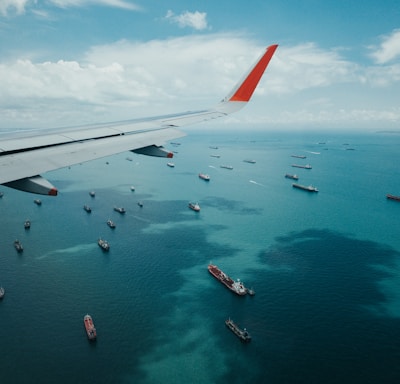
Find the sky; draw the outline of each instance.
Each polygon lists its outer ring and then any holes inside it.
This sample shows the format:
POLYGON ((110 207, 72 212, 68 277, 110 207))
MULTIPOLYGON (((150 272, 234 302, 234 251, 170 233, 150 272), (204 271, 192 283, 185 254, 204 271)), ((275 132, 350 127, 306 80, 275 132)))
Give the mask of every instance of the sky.
POLYGON ((247 0, 132 0, 0 0, 0 130, 56 127, 114 121, 208 108, 218 103, 238 82, 268 45, 275 44, 279 46, 250 103, 241 111, 224 119, 202 124, 201 129, 252 129, 277 130, 296 129, 345 130, 400 130, 400 2, 396 0, 247 0))

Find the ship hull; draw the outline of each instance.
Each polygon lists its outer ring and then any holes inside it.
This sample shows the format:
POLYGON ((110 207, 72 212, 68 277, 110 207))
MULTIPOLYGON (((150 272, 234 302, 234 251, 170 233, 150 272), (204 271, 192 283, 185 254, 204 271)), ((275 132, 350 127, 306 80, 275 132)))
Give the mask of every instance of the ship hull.
POLYGON ((295 188, 307 191, 308 192, 318 192, 318 189, 312 186, 306 186, 299 184, 294 183, 291 185, 295 188))
POLYGON ((89 340, 95 340, 97 337, 97 333, 91 316, 87 314, 87 315, 84 316, 84 324, 87 336, 89 340))
POLYGON ((219 269, 217 266, 211 264, 207 267, 211 275, 224 285, 230 290, 236 294, 240 296, 243 296, 247 294, 247 290, 242 283, 238 281, 236 282, 219 269))
POLYGON ((390 195, 392 194, 388 194, 386 195, 387 199, 388 199, 396 201, 400 201, 400 196, 390 195))

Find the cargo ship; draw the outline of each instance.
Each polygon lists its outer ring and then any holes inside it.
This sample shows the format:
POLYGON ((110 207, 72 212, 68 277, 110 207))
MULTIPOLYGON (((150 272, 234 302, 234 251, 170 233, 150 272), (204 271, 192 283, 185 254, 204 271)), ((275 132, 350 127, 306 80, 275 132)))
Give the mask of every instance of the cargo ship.
POLYGON ((88 314, 84 316, 84 325, 86 330, 87 336, 89 340, 95 340, 97 336, 96 329, 93 322, 92 317, 88 314))
POLYGON ((116 226, 114 222, 110 219, 108 220, 107 221, 107 225, 111 228, 113 229, 117 227, 116 226))
POLYGON ((14 242, 14 246, 18 253, 24 252, 23 251, 23 246, 19 240, 15 240, 14 242))
POLYGON ((296 164, 292 164, 292 167, 294 167, 306 169, 312 169, 311 165, 308 164, 304 165, 296 164))
POLYGON ((245 327, 243 330, 239 328, 237 324, 235 324, 230 318, 226 320, 225 319, 225 323, 228 328, 242 341, 245 342, 249 342, 251 341, 251 337, 245 327))
POLYGON ((301 189, 310 192, 318 192, 318 189, 312 185, 306 186, 300 184, 294 183, 291 185, 295 188, 301 189))
POLYGON ((393 194, 388 194, 386 195, 387 199, 395 200, 396 201, 400 201, 400 196, 392 195, 393 194))
POLYGON ((98 240, 98 245, 105 251, 109 251, 110 247, 109 243, 107 241, 100 238, 98 240))
POLYGON ((210 176, 208 174, 200 173, 199 173, 198 177, 206 181, 210 181, 210 176))
POLYGON ((291 157, 296 158, 304 159, 307 157, 304 155, 298 155, 292 154, 291 157))
POLYGON ((230 290, 238 295, 243 296, 247 294, 248 292, 244 285, 239 279, 235 281, 231 278, 228 276, 215 265, 209 263, 208 268, 209 272, 219 281, 226 286, 230 290))

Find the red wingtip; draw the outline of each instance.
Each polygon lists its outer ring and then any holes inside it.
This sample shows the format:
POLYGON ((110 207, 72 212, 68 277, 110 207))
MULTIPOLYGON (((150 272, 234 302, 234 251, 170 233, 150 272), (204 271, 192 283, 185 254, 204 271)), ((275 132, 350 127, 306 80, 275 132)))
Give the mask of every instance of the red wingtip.
POLYGON ((173 158, 173 153, 172 152, 168 152, 167 157, 168 158, 173 158))
POLYGON ((266 51, 253 68, 242 83, 238 88, 229 101, 235 101, 248 102, 250 99, 264 72, 278 46, 279 45, 270 45, 266 50, 266 51))
POLYGON ((55 188, 53 188, 49 190, 48 195, 53 196, 57 196, 58 192, 59 191, 55 188))

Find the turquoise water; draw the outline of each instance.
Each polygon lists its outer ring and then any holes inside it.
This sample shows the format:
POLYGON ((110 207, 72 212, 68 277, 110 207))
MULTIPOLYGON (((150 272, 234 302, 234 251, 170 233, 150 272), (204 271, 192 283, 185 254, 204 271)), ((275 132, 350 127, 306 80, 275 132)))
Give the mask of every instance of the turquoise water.
POLYGON ((353 134, 248 132, 204 134, 194 132, 169 148, 175 151, 175 168, 166 167, 166 161, 127 153, 52 172, 46 175, 60 190, 58 198, 42 197, 42 207, 32 203, 36 196, 5 188, 0 204, 2 215, 0 245, 0 283, 7 291, 0 305, 1 383, 223 383, 397 383, 400 379, 400 250, 399 225, 400 203, 386 200, 386 193, 399 194, 400 135, 380 133, 353 134), (256 290, 255 297, 236 297, 208 274, 206 265, 211 261, 256 290), (228 316, 248 329, 254 339, 250 344, 242 344, 223 324, 228 316), (89 344, 84 332, 83 315, 92 314, 98 333, 98 341, 89 344), (319 193, 314 194, 291 188, 292 181, 284 178, 284 173, 297 173, 302 184, 318 186, 319 193), (95 241, 101 236, 111 243, 110 253, 103 253, 95 241), (187 209, 188 201, 198 201, 201 207, 200 214, 187 209), (24 254, 18 254, 12 245, 17 237, 24 246, 24 254), (312 170, 292 168, 292 163, 310 163, 312 170), (199 172, 209 173, 212 181, 206 182, 196 177, 199 172), (112 210, 114 206, 123 206, 128 212, 123 216, 112 210), (105 224, 110 217, 118 225, 114 231, 105 224), (22 224, 28 217, 33 224, 28 232, 22 224), (88 203, 93 210, 90 215, 82 209, 88 203), (232 165, 234 170, 220 169, 220 164, 232 165), (305 160, 292 158, 292 154, 308 156, 305 160), (242 159, 255 159, 255 164, 245 163, 242 159), (96 191, 96 198, 89 197, 91 189, 96 191))

